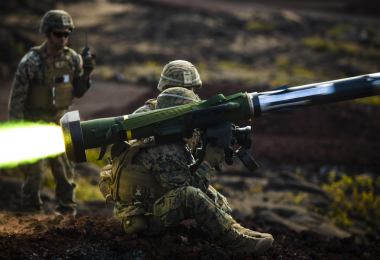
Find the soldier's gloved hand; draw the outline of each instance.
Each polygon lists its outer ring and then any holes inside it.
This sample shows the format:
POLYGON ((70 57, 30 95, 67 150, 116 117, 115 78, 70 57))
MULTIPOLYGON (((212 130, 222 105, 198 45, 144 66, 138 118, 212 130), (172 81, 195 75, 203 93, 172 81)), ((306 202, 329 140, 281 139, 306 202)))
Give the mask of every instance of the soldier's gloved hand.
POLYGON ((91 73, 95 67, 96 64, 95 59, 96 58, 95 54, 92 54, 91 57, 87 57, 83 59, 83 64, 84 74, 82 74, 86 77, 90 76, 91 73))
POLYGON ((220 148, 222 147, 215 146, 209 143, 206 148, 206 152, 205 156, 204 161, 208 162, 211 167, 215 167, 219 165, 220 163, 224 162, 225 158, 224 152, 224 148, 220 148))

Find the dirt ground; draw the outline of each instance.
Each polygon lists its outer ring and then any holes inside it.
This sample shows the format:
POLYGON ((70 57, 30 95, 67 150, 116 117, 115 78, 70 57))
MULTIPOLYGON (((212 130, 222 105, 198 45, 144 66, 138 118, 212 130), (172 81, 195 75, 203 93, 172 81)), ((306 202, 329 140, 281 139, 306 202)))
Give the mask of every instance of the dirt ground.
POLYGON ((242 225, 252 229, 273 234, 275 241, 264 255, 257 257, 253 257, 247 252, 234 251, 227 247, 221 242, 210 237, 208 233, 201 228, 193 225, 180 225, 159 236, 149 237, 138 235, 126 236, 119 222, 115 219, 109 219, 99 215, 78 217, 69 216, 63 219, 52 216, 41 218, 28 217, 19 213, 0 214, 0 225, 1 231, 0 240, 1 246, 0 253, 1 259, 124 259, 132 259, 136 260, 143 259, 226 259, 258 259, 262 260, 279 259, 376 259, 379 254, 380 239, 370 245, 357 245, 350 239, 327 238, 319 235, 312 231, 304 231, 299 233, 278 227, 271 228, 241 220, 242 225), (10 224, 13 229, 17 228, 17 234, 8 234, 10 224))
MULTIPOLYGON (((256 81, 228 80, 228 74, 218 76, 212 80, 205 80, 202 89, 197 92, 204 100, 222 92, 225 96, 239 92, 268 90, 273 87, 271 78, 279 79, 282 85, 288 83, 282 74, 289 74, 295 85, 353 76, 380 71, 379 59, 343 52, 325 52, 306 47, 301 44, 303 38, 331 33, 330 27, 349 23, 355 29, 343 40, 365 49, 378 48, 379 34, 363 36, 367 28, 378 27, 380 22, 374 11, 379 6, 371 1, 362 2, 358 1, 260 1, 242 0, 238 2, 213 0, 204 1, 158 0, 130 1, 126 0, 58 1, 46 0, 34 5, 29 1, 19 0, 0 3, 0 47, 4 50, 0 55, 0 122, 7 121, 7 104, 14 70, 25 51, 44 39, 37 34, 40 18, 48 9, 63 8, 73 16, 76 28, 69 45, 79 52, 84 43, 85 31, 89 30, 90 50, 98 55, 97 66, 91 88, 82 99, 76 99, 70 110, 79 110, 82 120, 130 114, 146 100, 158 95, 157 77, 143 76, 134 81, 121 77, 128 67, 159 63, 162 68, 169 60, 182 59, 189 60, 200 66, 204 64, 218 75, 216 67, 231 62, 240 66, 248 65, 251 73, 261 79, 256 81), (285 68, 280 67, 278 57, 285 57, 285 68), (246 30, 248 24, 262 28, 254 31, 246 30), (301 68, 315 73, 298 75, 301 68), (112 75, 104 76, 110 70, 112 75)), ((352 238, 341 239, 325 237, 312 231, 295 232, 278 226, 271 226, 262 221, 254 222, 238 219, 245 227, 273 234, 275 242, 266 254, 257 258, 245 253, 232 251, 220 242, 213 239, 199 226, 181 225, 157 237, 131 236, 125 235, 118 221, 112 218, 112 208, 105 208, 103 202, 84 203, 79 205, 78 216, 61 219, 53 215, 33 217, 18 213, 21 183, 1 179, 2 190, 14 191, 1 194, 2 208, 8 211, 0 214, 0 259, 9 259, 375 259, 379 256, 380 241, 374 237, 368 245, 357 245, 352 238)), ((251 125, 253 142, 250 152, 264 170, 276 171, 300 167, 307 170, 309 175, 317 175, 327 167, 351 174, 368 173, 377 176, 380 172, 380 107, 351 102, 342 102, 298 111, 293 114, 264 116, 252 122, 239 122, 240 126, 251 125)), ((50 191, 44 191, 44 203, 53 210, 54 194, 50 191)), ((244 169, 227 169, 229 174, 249 175, 244 169)))

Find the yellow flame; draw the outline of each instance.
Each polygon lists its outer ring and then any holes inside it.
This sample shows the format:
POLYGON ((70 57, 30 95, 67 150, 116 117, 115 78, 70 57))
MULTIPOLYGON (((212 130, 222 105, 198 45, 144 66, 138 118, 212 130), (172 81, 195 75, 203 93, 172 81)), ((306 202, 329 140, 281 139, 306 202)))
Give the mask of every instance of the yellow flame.
POLYGON ((59 126, 51 124, 43 123, 17 122, 19 123, 8 123, 0 125, 0 168, 9 167, 13 167, 22 163, 31 163, 43 158, 55 156, 65 151, 64 143, 61 129, 59 126))

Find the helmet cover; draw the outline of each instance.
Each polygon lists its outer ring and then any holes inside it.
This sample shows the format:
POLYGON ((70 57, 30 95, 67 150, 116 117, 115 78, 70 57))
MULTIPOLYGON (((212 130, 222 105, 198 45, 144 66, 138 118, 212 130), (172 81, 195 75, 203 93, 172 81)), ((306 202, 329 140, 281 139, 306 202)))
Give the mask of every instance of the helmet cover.
POLYGON ((199 74, 193 64, 187 61, 181 60, 176 60, 167 64, 162 71, 160 80, 157 87, 161 91, 171 87, 181 87, 188 88, 195 87, 199 89, 201 88, 202 84, 199 74))
POLYGON ((47 28, 48 29, 58 28, 63 29, 67 28, 73 31, 74 27, 73 21, 71 17, 66 11, 60 10, 49 10, 44 16, 41 21, 39 32, 42 33, 46 32, 47 28))
POLYGON ((165 108, 177 106, 188 104, 200 101, 202 100, 192 91, 188 89, 180 87, 174 87, 164 90, 159 96, 158 94, 157 100, 156 109, 160 109, 165 108))

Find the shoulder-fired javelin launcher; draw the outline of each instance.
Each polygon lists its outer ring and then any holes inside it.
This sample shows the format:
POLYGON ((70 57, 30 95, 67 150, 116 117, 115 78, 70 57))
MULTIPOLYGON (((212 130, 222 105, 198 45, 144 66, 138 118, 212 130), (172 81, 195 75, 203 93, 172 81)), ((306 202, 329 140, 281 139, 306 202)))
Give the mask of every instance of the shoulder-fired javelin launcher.
POLYGON ((307 107, 372 96, 380 94, 380 73, 374 73, 355 77, 289 88, 284 86, 274 90, 258 93, 239 93, 225 97, 221 94, 200 102, 142 113, 109 118, 98 119, 80 122, 79 111, 68 112, 61 119, 61 127, 63 134, 67 158, 78 163, 87 161, 85 150, 93 148, 102 147, 99 159, 103 157, 107 146, 113 143, 154 136, 157 144, 177 141, 192 135, 194 129, 200 129, 203 133, 203 147, 208 142, 225 148, 226 164, 232 164, 233 153, 230 147, 236 143, 243 146, 235 152, 251 172, 259 168, 246 151, 251 146, 250 127, 240 128, 232 124, 237 121, 247 119, 253 119, 267 113, 279 113, 307 107))

